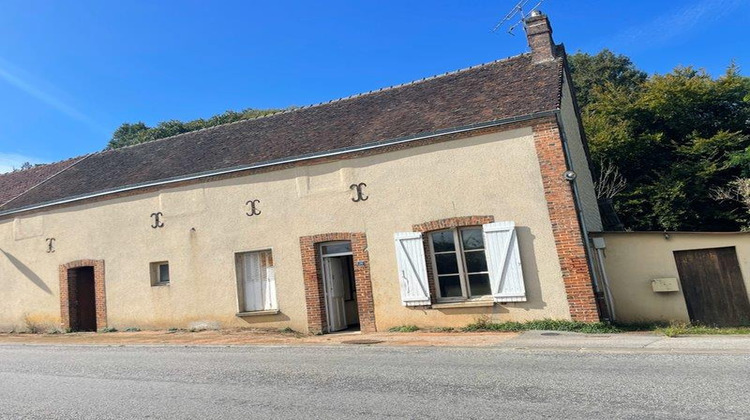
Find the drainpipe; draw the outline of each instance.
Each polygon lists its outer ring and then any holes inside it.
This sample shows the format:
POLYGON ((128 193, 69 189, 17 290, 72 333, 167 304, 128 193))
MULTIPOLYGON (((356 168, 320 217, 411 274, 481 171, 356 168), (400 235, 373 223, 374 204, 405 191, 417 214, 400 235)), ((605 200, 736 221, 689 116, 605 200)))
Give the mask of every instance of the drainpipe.
MULTIPOLYGON (((598 286, 599 282, 599 277, 592 260, 593 256, 589 235, 582 209, 580 197, 575 177, 570 182, 572 187, 576 211, 582 231, 584 245, 587 258, 587 264, 592 277, 592 286, 595 294, 599 292, 598 286)), ((575 173, 575 169, 571 157, 560 109, 555 112, 557 122, 560 129, 560 135, 562 140, 565 160, 568 168, 575 173)), ((605 299, 608 300, 609 293, 608 286, 603 283, 605 290, 605 299)), ((608 306, 611 303, 607 302, 608 306)))
POLYGON ((611 320, 615 321, 616 319, 614 301, 611 293, 611 289, 609 285, 609 281, 604 264, 604 248, 598 248, 597 246, 598 259, 600 263, 601 272, 605 294, 605 298, 607 302, 607 306, 611 320))

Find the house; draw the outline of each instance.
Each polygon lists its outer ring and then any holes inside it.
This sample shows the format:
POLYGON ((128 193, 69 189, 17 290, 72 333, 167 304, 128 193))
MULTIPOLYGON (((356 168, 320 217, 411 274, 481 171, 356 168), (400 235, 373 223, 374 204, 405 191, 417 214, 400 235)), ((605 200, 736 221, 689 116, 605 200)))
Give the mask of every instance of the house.
POLYGON ((589 232, 602 230, 588 158, 563 46, 555 45, 547 16, 537 12, 525 22, 531 52, 418 81, 263 117, 214 127, 122 149, 104 151, 0 177, 0 286, 3 290, 0 323, 4 330, 51 324, 73 330, 97 330, 105 327, 184 328, 196 322, 210 322, 226 327, 286 327, 309 332, 329 332, 351 328, 374 331, 400 325, 462 326, 484 316, 498 321, 548 318, 599 321, 589 232))

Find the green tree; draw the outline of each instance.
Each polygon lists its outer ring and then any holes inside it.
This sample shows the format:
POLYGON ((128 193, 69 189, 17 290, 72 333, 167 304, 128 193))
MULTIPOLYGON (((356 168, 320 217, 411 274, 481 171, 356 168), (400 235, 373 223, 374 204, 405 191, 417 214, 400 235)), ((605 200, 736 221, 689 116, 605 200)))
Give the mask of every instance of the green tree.
POLYGON ((198 119, 186 122, 182 122, 177 120, 171 120, 160 122, 155 127, 150 127, 143 122, 131 123, 125 123, 116 129, 106 148, 113 149, 134 145, 214 126, 244 120, 256 118, 275 113, 281 111, 276 109, 246 109, 241 111, 227 111, 223 113, 212 117, 208 119, 198 119))
POLYGON ((602 89, 608 83, 629 91, 637 89, 647 78, 647 74, 636 68, 628 56, 616 55, 608 49, 604 49, 595 55, 579 52, 569 56, 569 64, 573 78, 573 83, 579 105, 584 107, 590 104, 595 91, 602 89))
MULTIPOLYGON (((582 109, 582 117, 594 162, 612 162, 628 181, 626 188, 615 199, 615 206, 625 225, 633 230, 736 230, 746 226, 747 218, 741 203, 735 200, 715 200, 711 193, 730 184, 732 180, 750 175, 750 78, 741 76, 736 66, 731 65, 721 77, 713 78, 705 72, 689 67, 679 67, 665 75, 653 75, 636 84, 638 77, 612 78, 613 73, 601 72, 598 79, 589 70, 601 66, 578 66, 576 71, 585 68, 584 75, 572 73, 574 81, 590 84, 585 105, 582 109)), ((637 72, 630 61, 616 55, 616 62, 625 63, 627 68, 637 72)), ((600 55, 584 56, 582 62, 600 55)), ((581 57, 572 56, 571 63, 581 57)))

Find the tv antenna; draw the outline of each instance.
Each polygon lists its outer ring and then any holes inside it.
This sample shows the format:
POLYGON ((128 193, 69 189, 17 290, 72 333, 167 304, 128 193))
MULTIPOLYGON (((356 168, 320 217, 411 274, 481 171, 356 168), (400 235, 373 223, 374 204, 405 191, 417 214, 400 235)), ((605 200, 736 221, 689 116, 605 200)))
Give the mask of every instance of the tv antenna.
POLYGON ((495 32, 506 23, 514 19, 518 18, 517 22, 510 26, 507 32, 511 35, 514 35, 513 31, 515 30, 517 26, 524 22, 524 20, 544 2, 544 0, 540 0, 532 7, 527 11, 529 12, 524 12, 524 7, 532 0, 520 0, 502 20, 493 28, 493 32, 495 32))

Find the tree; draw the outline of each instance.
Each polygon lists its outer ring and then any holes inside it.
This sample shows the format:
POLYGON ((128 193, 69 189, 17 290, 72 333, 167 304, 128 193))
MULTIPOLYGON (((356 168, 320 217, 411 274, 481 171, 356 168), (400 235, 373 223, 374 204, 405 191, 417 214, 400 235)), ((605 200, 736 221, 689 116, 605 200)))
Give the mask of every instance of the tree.
MULTIPOLYGON (((604 51, 594 56, 579 53, 571 56, 571 63, 579 63, 571 69, 574 84, 585 84, 582 118, 594 162, 610 162, 619 169, 627 184, 614 201, 619 215, 627 227, 636 230, 736 230, 745 226, 745 215, 739 202, 728 200, 718 202, 712 198, 712 191, 727 186, 734 178, 750 176, 750 78, 741 76, 735 65, 730 65, 725 74, 715 79, 704 72, 690 67, 679 67, 668 74, 641 78, 642 73, 625 57, 604 51)), ((603 170, 599 165, 594 169, 600 178, 603 170)))
POLYGON ((725 187, 721 188, 717 188, 712 191, 712 198, 718 201, 735 201, 740 203, 744 207, 746 224, 743 228, 743 230, 750 230, 750 178, 736 178, 725 187))
POLYGON ((144 122, 138 122, 133 124, 127 123, 123 124, 115 130, 109 143, 108 148, 113 149, 141 143, 145 141, 153 140, 153 138, 149 138, 148 134, 150 129, 144 122))
POLYGON ((578 103, 583 108, 591 103, 594 91, 604 88, 607 83, 631 91, 636 90, 647 78, 647 73, 637 69, 628 56, 616 55, 608 49, 604 49, 595 55, 579 52, 569 56, 569 64, 578 103))
POLYGON ((242 111, 227 111, 223 113, 212 117, 208 119, 198 119, 186 122, 182 122, 177 120, 171 120, 160 122, 154 127, 150 127, 143 122, 131 123, 124 123, 115 130, 107 146, 108 149, 114 149, 134 145, 214 126, 238 121, 256 118, 275 113, 281 111, 276 109, 246 109, 242 111))

